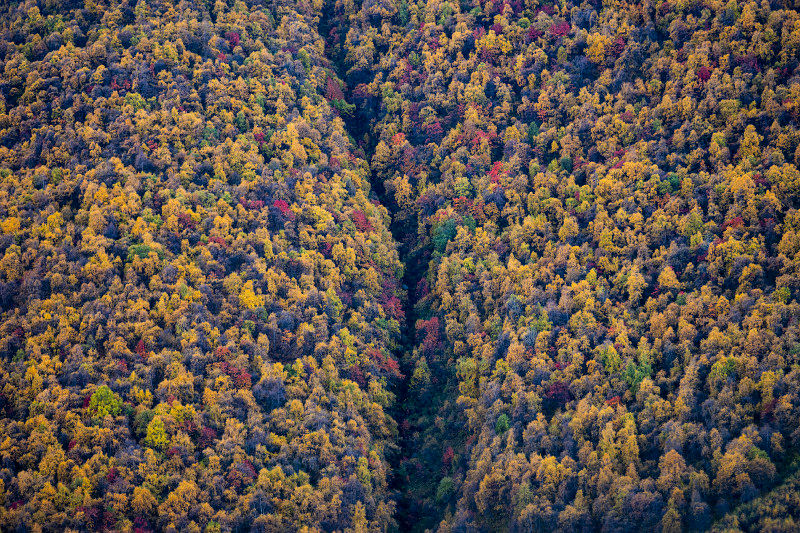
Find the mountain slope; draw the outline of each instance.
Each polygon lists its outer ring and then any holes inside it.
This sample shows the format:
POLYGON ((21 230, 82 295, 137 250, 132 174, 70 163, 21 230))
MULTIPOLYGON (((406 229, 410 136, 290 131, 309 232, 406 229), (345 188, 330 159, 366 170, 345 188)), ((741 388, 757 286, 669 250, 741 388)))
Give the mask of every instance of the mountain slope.
POLYGON ((217 4, 211 9, 192 3, 140 3, 5 8, 3 57, 1 181, 3 233, 0 243, 3 298, 0 347, 6 362, 0 370, 2 446, 2 528, 210 530, 250 529, 295 531, 302 526, 327 530, 361 527, 384 529, 393 523, 394 503, 389 493, 387 456, 395 448, 396 424, 388 414, 399 373, 393 354, 402 326, 402 267, 388 225, 387 210, 371 199, 366 161, 356 156, 341 119, 324 94, 339 82, 325 57, 313 10, 290 5, 217 4))
POLYGON ((706 529, 716 516, 768 489, 787 450, 797 447, 798 280, 797 241, 800 176, 797 169, 797 11, 782 3, 553 3, 364 2, 350 10, 345 2, 336 4, 347 32, 338 36, 348 61, 346 78, 363 119, 372 121, 373 171, 395 198, 398 220, 415 221, 428 274, 417 288, 416 348, 406 358, 410 380, 407 458, 397 472, 406 479, 403 522, 408 528, 450 530, 575 530, 706 529))
POLYGON ((718 528, 792 528, 795 489, 787 464, 800 447, 800 132, 800 16, 789 2, 596 2, 387 0, 292 2, 99 2, 58 4, 48 0, 0 7, 0 358, 0 528, 25 530, 314 531, 673 531, 718 528))

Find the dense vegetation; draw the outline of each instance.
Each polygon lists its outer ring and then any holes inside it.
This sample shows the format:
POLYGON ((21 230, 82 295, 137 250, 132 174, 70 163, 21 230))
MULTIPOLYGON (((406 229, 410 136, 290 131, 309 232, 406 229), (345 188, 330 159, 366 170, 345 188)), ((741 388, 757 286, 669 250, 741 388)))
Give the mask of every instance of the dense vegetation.
POLYGON ((28 2, 0 6, 0 483, 0 530, 361 531, 409 530, 476 531, 795 530, 800 519, 800 220, 800 14, 789 0, 583 1, 508 0, 218 1, 28 2))
POLYGON ((75 5, 67 14, 57 2, 10 8, 4 15, 2 133, 2 326, 0 382, 2 389, 2 528, 84 529, 261 530, 384 528, 393 523, 394 504, 387 491, 387 456, 396 446, 396 425, 386 412, 399 371, 394 356, 404 314, 397 285, 403 269, 388 229, 388 211, 370 199, 367 162, 357 155, 332 104, 324 97, 326 86, 340 83, 325 57, 312 15, 287 6, 216 5, 211 11, 188 2, 75 5))

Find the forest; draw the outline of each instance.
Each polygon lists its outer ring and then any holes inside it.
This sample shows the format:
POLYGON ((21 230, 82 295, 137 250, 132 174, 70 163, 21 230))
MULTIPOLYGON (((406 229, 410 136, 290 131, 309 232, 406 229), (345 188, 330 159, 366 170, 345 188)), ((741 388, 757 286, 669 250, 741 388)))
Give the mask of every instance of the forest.
POLYGON ((796 0, 14 0, 0 6, 0 532, 475 532, 798 531, 800 517, 800 1, 796 0))

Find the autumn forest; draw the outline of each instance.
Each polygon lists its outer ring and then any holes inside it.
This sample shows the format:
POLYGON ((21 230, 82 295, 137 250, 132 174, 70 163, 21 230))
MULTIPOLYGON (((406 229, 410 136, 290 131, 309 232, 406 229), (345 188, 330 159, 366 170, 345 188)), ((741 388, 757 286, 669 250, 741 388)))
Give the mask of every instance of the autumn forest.
POLYGON ((798 531, 800 519, 800 0, 19 0, 0 2, 0 532, 466 532, 798 531))

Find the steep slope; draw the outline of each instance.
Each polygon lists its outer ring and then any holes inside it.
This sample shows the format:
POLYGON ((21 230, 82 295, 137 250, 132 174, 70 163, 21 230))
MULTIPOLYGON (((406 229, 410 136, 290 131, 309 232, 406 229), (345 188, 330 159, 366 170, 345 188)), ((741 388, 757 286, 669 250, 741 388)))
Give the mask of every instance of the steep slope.
POLYGON ((800 472, 798 472, 798 462, 796 458, 793 462, 786 467, 790 474, 770 491, 755 499, 739 506, 712 525, 711 531, 718 532, 761 531, 791 532, 798 530, 800 518, 800 472))
POLYGON ((653 530, 704 529, 731 508, 769 489, 788 450, 798 447, 798 234, 800 185, 796 100, 798 94, 798 12, 784 3, 554 2, 519 2, 337 2, 337 8, 348 29, 340 35, 355 107, 372 125, 372 172, 395 198, 397 218, 418 221, 417 235, 427 255, 427 275, 417 289, 417 343, 406 364, 412 368, 407 408, 412 437, 398 473, 406 479, 404 526, 448 530, 653 530))
POLYGON ((339 82, 325 57, 314 8, 286 3, 181 3, 142 2, 4 5, 1 18, 3 78, 0 87, 1 302, 0 443, 0 529, 59 530, 299 530, 385 529, 393 525, 394 503, 389 493, 387 456, 395 447, 397 426, 388 414, 399 373, 393 354, 402 329, 402 273, 386 210, 371 198, 367 162, 360 158, 325 91, 339 82))
POLYGON ((800 107, 800 16, 789 2, 625 2, 335 0, 307 3, 242 1, 28 2, 0 8, 0 321, 0 530, 314 531, 610 531, 793 528, 797 490, 788 463, 800 448, 800 107))

